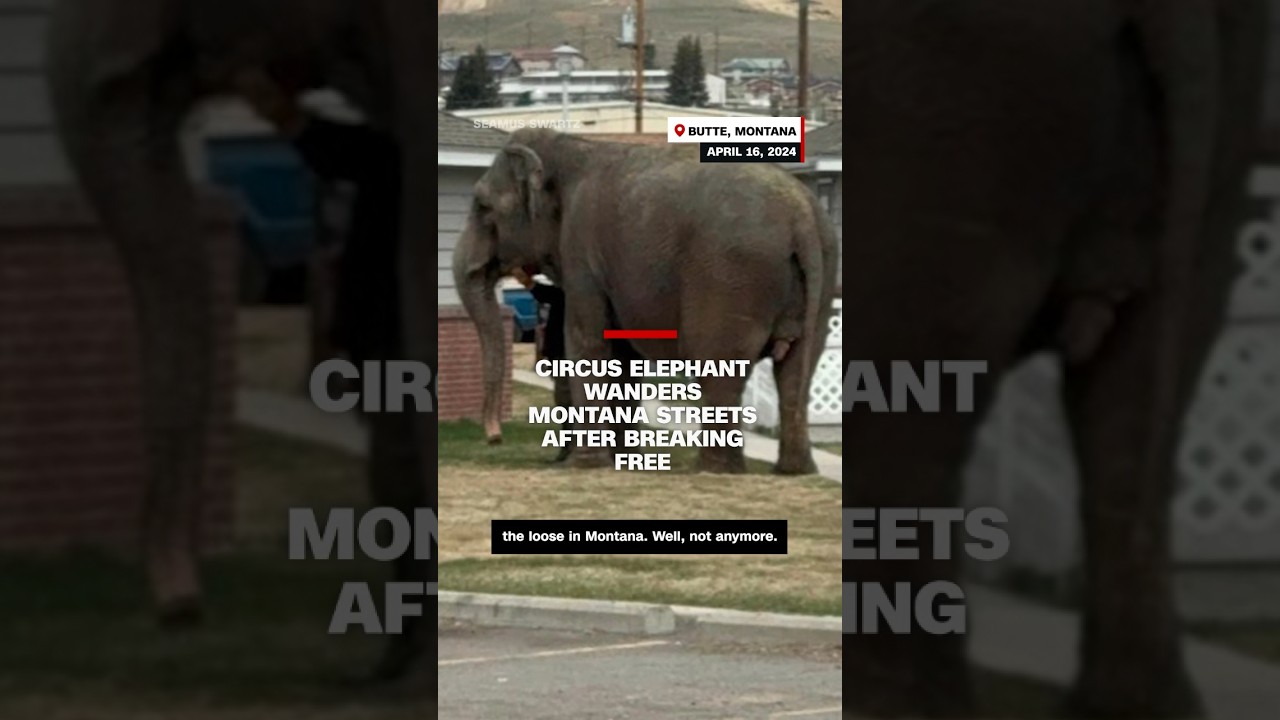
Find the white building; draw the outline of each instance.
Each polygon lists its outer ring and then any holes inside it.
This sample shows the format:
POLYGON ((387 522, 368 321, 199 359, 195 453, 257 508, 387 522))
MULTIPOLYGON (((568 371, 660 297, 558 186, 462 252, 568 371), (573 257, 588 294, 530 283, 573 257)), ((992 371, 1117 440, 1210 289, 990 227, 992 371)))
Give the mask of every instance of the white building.
MULTIPOLYGON (((635 70, 578 70, 571 74, 568 83, 568 94, 571 103, 627 99, 633 91, 635 84, 635 70)), ((504 106, 514 106, 525 93, 530 93, 535 104, 560 104, 563 82, 559 73, 554 71, 535 71, 502 82, 499 90, 504 106)), ((646 70, 644 74, 646 100, 661 101, 665 99, 669 83, 669 70, 646 70)), ((726 82, 723 77, 707 74, 705 80, 709 106, 724 106, 726 100, 726 82)))

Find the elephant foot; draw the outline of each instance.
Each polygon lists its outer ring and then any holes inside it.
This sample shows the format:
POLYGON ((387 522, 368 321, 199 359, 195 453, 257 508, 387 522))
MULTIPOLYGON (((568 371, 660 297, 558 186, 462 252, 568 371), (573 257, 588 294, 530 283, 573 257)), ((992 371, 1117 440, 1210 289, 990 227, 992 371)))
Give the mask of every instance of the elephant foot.
POLYGON ((203 621, 203 610, 201 601, 198 596, 186 596, 171 599, 160 604, 157 610, 158 621, 161 628, 168 630, 179 630, 191 628, 201 625, 203 621))
POLYGON ((810 453, 799 457, 784 457, 780 458, 773 468, 774 474, 785 475, 807 475, 816 474, 818 470, 816 463, 810 453))
POLYGON ((371 680, 383 682, 395 681, 404 677, 411 670, 422 653, 423 649, 417 643, 404 639, 397 639, 389 643, 382 657, 374 668, 371 680))
POLYGON ((487 436, 486 441, 488 445, 493 446, 502 444, 503 437, 502 439, 501 433, 496 435, 491 435, 487 436))
POLYGON ((936 681, 927 681, 920 677, 885 676, 879 672, 868 673, 852 679, 846 674, 845 685, 854 687, 858 691, 852 696, 847 695, 843 705, 843 717, 866 719, 874 718, 886 720, 892 718, 967 720, 984 717, 979 711, 976 695, 969 681, 969 674, 961 669, 954 678, 938 675, 936 681))
POLYGON ((590 469, 609 468, 613 467, 612 454, 606 448, 580 448, 572 452, 568 460, 571 467, 578 469, 590 469))
POLYGON ((1080 682, 1070 691, 1061 709, 1061 717, 1073 720, 1120 719, 1141 718, 1148 720, 1191 720, 1205 717, 1206 713, 1201 697, 1186 677, 1166 683, 1145 683, 1131 684, 1105 681, 1093 686, 1080 682))
POLYGON ((713 452, 704 452, 699 455, 697 466, 697 472, 724 474, 745 474, 747 471, 745 455, 739 452, 735 453, 713 452))

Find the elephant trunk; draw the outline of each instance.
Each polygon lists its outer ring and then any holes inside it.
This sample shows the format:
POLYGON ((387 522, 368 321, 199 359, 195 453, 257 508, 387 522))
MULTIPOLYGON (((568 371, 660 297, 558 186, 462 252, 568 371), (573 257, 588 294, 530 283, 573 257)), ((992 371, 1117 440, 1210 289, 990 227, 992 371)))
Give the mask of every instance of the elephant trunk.
POLYGON ((480 258, 480 262, 472 261, 480 244, 480 230, 474 220, 469 220, 464 230, 454 257, 453 272, 456 286, 463 305, 476 327, 481 347, 484 384, 484 395, 482 415, 486 438, 491 445, 501 442, 501 404, 506 362, 505 333, 495 289, 499 274, 490 258, 480 258))

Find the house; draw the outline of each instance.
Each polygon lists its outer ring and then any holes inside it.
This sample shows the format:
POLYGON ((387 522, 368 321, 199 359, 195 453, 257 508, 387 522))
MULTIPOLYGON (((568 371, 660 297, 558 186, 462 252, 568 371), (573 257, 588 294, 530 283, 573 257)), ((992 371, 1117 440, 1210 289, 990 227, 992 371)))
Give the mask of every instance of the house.
MULTIPOLYGON (((523 68, 520 62, 509 52, 487 52, 487 57, 489 72, 499 81, 510 78, 519 77, 523 72, 523 68)), ((438 65, 438 87, 442 88, 451 85, 456 74, 460 59, 473 53, 443 53, 439 56, 438 65)))
POLYGON ((788 61, 783 58, 735 58, 720 66, 721 75, 732 79, 736 82, 748 78, 768 76, 774 76, 790 74, 791 70, 788 61))
MULTIPOLYGON (((520 49, 511 52, 525 73, 552 71, 558 71, 557 56, 553 49, 520 49)), ((574 71, 585 69, 587 60, 584 56, 578 54, 571 57, 571 67, 574 71)))
MULTIPOLYGON (((630 99, 634 97, 635 70, 576 70, 569 76, 567 84, 568 95, 571 103, 630 99)), ((556 71, 526 71, 522 76, 502 83, 499 92, 504 106, 515 106, 525 98, 535 104, 560 104, 566 80, 556 71)), ((645 84, 644 91, 646 100, 661 102, 666 98, 670 72, 666 70, 645 70, 644 75, 645 84)), ((705 82, 710 107, 724 106, 726 99, 726 81, 716 75, 705 75, 705 82)))
MULTIPOLYGON (((453 257, 473 200, 473 187, 491 164, 498 151, 508 140, 507 133, 479 126, 476 122, 444 112, 438 112, 438 167, 437 228, 438 309, 437 314, 439 351, 438 384, 438 410, 441 420, 481 417, 483 402, 479 342, 474 325, 462 306, 453 278, 452 267, 453 257)), ((510 371, 504 378, 504 413, 510 413, 510 371)), ((505 322, 510 322, 511 309, 503 307, 505 322)), ((509 343, 512 334, 503 333, 509 343)))
MULTIPOLYGON (((147 463, 142 413, 136 312, 121 257, 79 189, 57 136, 44 77, 46 39, 52 0, 8 0, 0 6, 0 553, 46 552, 77 546, 106 548, 127 554, 137 549, 147 463)), ((207 312, 215 346, 208 425, 200 518, 202 551, 225 549, 233 536, 235 341, 234 325, 235 215, 224 203, 206 203, 200 227, 212 273, 207 312)), ((203 178, 198 132, 183 135, 188 170, 196 181, 203 178)))
MULTIPOLYGON (((635 103, 627 101, 605 101, 601 102, 571 104, 567 110, 570 124, 566 131, 576 134, 620 133, 633 133, 635 129, 635 103)), ((455 116, 476 120, 494 127, 511 130, 526 126, 556 127, 562 116, 562 110, 558 103, 532 106, 458 110, 454 112, 455 116)), ((762 114, 716 108, 683 107, 654 102, 646 102, 643 107, 643 134, 661 133, 665 136, 669 117, 737 117, 762 114)), ((819 127, 826 124, 810 122, 809 128, 819 127)))
MULTIPOLYGON (((0 2, 0 186, 60 185, 72 182, 73 176, 56 136, 44 78, 44 41, 52 2, 0 2)), ((187 156, 187 167, 193 180, 202 180, 204 165, 200 158, 201 148, 198 132, 192 131, 183 136, 183 148, 187 156)))
POLYGON ((803 180, 817 196, 822 207, 832 219, 841 248, 838 254, 838 264, 842 268, 842 124, 838 122, 811 130, 814 123, 809 122, 806 126, 804 163, 785 166, 803 180))

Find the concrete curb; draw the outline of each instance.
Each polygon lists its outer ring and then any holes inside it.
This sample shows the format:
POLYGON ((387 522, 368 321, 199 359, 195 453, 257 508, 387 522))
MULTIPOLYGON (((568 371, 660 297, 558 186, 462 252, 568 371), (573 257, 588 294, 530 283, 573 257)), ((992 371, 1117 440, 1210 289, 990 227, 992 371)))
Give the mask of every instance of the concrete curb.
POLYGON ((829 646, 837 647, 842 645, 842 619, 837 616, 811 616, 775 613, 754 612, 687 606, 671 606, 677 620, 677 629, 697 639, 705 639, 763 644, 829 646))
POLYGON ((438 621, 459 621, 483 626, 565 630, 635 635, 678 635, 692 639, 775 645, 820 645, 839 646, 842 642, 840 617, 822 617, 750 612, 698 607, 615 601, 539 597, 441 591, 439 595, 438 621))
POLYGON ((439 593, 438 619, 468 622, 488 626, 587 631, 639 635, 663 635, 675 632, 676 622, 674 612, 667 606, 645 603, 451 592, 443 591, 439 593))

